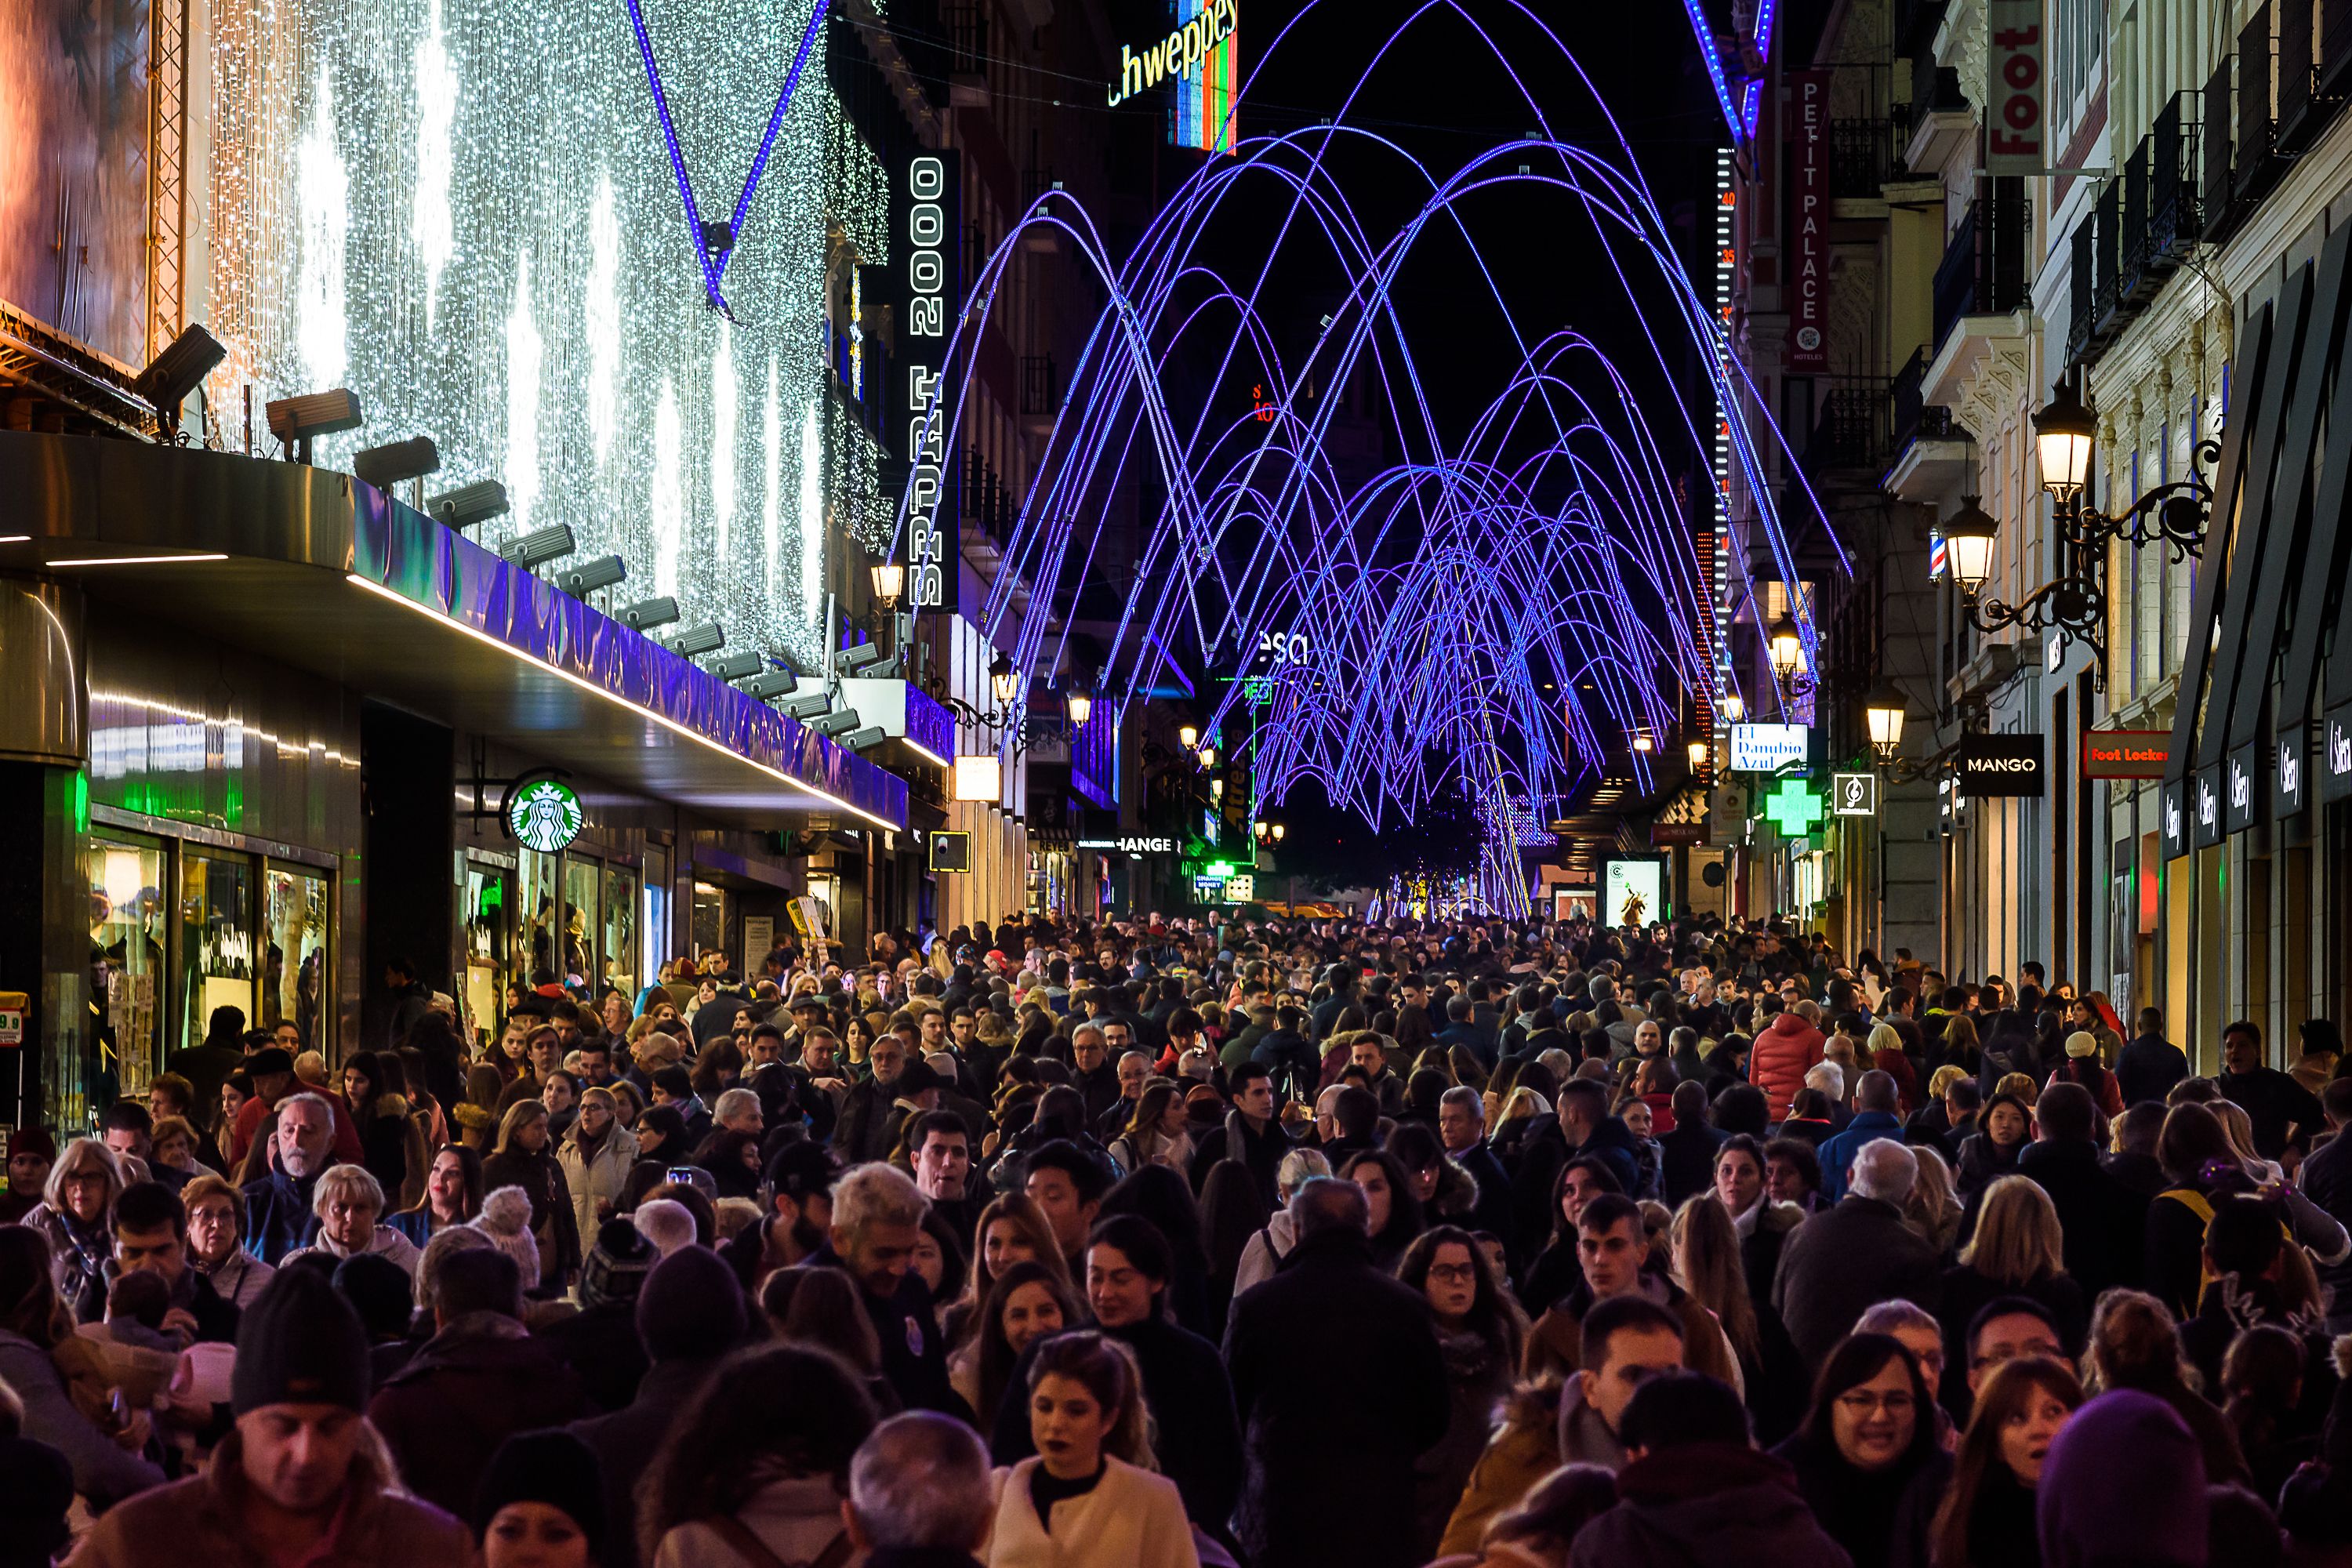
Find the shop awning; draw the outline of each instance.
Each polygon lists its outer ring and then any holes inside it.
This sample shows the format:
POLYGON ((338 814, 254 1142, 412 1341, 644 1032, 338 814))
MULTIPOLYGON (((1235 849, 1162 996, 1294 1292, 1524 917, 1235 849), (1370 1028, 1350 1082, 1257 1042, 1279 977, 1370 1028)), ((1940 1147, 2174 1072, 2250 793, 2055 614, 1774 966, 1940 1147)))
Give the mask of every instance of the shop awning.
POLYGON ((0 572, 39 572, 78 584, 90 599, 94 636, 110 611, 183 626, 464 730, 492 735, 562 767, 749 827, 906 827, 905 782, 369 486, 341 473, 230 454, 93 437, 0 433, 0 572))

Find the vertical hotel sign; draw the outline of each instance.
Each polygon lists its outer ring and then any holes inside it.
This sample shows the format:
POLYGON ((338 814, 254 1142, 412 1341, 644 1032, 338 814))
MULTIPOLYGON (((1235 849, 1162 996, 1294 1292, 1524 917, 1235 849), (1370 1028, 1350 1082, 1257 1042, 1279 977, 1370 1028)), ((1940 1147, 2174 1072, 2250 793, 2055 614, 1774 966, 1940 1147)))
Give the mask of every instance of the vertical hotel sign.
POLYGON ((1788 216, 1790 240, 1789 318, 1785 366, 1793 371, 1824 371, 1828 365, 1826 276, 1830 261, 1828 233, 1830 212, 1828 136, 1830 72, 1824 68, 1789 72, 1788 139, 1788 216))
POLYGON ((893 456, 907 465, 908 603, 916 610, 937 608, 946 602, 947 565, 952 555, 944 543, 952 521, 952 467, 946 449, 951 411, 943 405, 942 373, 959 310, 956 280, 960 153, 916 147, 901 152, 892 163, 888 223, 898 311, 898 349, 893 373, 900 392, 892 414, 898 442, 893 456))
POLYGON ((1985 173, 1993 175, 2032 175, 2043 173, 2048 163, 2044 107, 2042 15, 2043 0, 1989 0, 1988 64, 1985 173))

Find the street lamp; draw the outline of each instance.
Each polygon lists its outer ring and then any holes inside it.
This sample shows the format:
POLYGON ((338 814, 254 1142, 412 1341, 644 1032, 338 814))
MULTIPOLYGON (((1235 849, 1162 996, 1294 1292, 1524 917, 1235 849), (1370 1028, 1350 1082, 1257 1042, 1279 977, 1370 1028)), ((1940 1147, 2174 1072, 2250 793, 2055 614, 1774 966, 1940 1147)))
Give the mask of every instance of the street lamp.
POLYGON ((999 708, 1009 707, 1014 693, 1015 682, 1014 668, 1008 656, 999 653, 990 666, 990 678, 993 697, 999 708))
POLYGON ((1737 723, 1742 721, 1745 711, 1744 699, 1737 690, 1723 692, 1720 701, 1720 709, 1727 721, 1737 723))
POLYGON ((1631 748, 1634 752, 1647 753, 1653 751, 1654 743, 1652 737, 1646 730, 1635 731, 1631 740, 1631 748))
POLYGON ((1803 651, 1801 630, 1791 616, 1785 613, 1770 626, 1768 635, 1768 648, 1770 663, 1777 678, 1786 686, 1796 678, 1801 664, 1803 651))
POLYGON ((1999 522, 1980 508, 1978 496, 1964 496, 1960 510, 1940 526, 1951 575, 1966 599, 1973 600, 1990 575, 1993 546, 1999 522))
POLYGON ((2087 484, 2096 429, 2095 421, 2070 384, 2062 383, 2054 389, 2052 401, 2034 416, 2036 447, 2043 487, 2061 505, 2082 494, 2087 484))
POLYGON ((1276 820, 1272 826, 1272 832, 1275 841, 1278 843, 1283 840, 1286 831, 1286 824, 1276 820))
POLYGON ((1691 773, 1695 775, 1700 774, 1705 769, 1709 754, 1709 744, 1702 740, 1694 740, 1687 743, 1686 749, 1691 773))
POLYGON ((1196 725, 1187 723, 1181 726, 1178 732, 1181 747, 1187 752, 1195 750, 1198 745, 1200 731, 1196 725))
POLYGON ((1091 713, 1092 696, 1086 682, 1081 679, 1074 679, 1070 685, 1066 699, 1066 710, 1073 729, 1082 729, 1087 723, 1091 713))
POLYGON ((877 561, 870 568, 874 595, 887 611, 894 608, 904 589, 905 566, 898 562, 886 559, 877 561))
POLYGON ((1201 767, 1204 772, 1215 767, 1216 752, 1213 744, 1204 743, 1198 748, 1197 756, 1201 767))
POLYGON ((2106 579, 2109 545, 2122 543, 2137 549, 2161 541, 2176 563, 2201 555, 2210 519, 2214 490, 2204 470, 2219 461, 2221 443, 2210 438, 2197 443, 2185 478, 2144 492, 2119 516, 2110 517, 2089 503, 2088 489, 2095 437, 2095 422, 2074 389, 2063 384, 2035 417, 2037 457, 2065 552, 2066 574, 2044 584, 2016 605, 1976 596, 1989 573, 1993 521, 1976 508, 1972 498, 1943 531, 1969 625, 1981 634, 2013 626, 2033 635, 2055 630, 2061 642, 2079 638, 2094 650, 2094 688, 2105 688, 2108 604, 2106 579))
POLYGON ((1889 683, 1882 683, 1865 700, 1865 717, 1872 748, 1883 761, 1892 761, 1899 752, 1906 716, 1906 700, 1902 693, 1889 683))

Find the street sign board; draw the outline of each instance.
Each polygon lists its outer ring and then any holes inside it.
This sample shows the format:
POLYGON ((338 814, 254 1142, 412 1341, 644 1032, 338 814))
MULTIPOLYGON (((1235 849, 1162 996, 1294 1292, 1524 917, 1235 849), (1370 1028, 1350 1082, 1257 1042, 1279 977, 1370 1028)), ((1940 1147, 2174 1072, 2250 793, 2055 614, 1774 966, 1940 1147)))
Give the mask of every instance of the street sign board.
POLYGON ((1736 723, 1730 727, 1730 769, 1734 772, 1773 773, 1791 764, 1802 765, 1808 759, 1810 748, 1809 730, 1804 726, 1785 724, 1736 723))
POLYGON ((1874 772, 1837 773, 1832 775, 1832 814, 1839 816, 1874 816, 1878 811, 1878 777, 1874 772))

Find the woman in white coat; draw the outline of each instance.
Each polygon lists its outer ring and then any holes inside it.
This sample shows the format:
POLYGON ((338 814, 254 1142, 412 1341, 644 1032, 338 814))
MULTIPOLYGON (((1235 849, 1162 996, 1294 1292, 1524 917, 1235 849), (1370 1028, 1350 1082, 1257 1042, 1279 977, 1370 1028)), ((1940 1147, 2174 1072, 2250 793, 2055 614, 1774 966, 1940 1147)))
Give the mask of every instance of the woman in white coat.
POLYGON ((574 1209, 580 1236, 591 1239, 616 1207, 638 1152, 635 1135, 619 1123, 617 1102, 609 1089, 593 1086, 581 1093, 579 1111, 557 1152, 574 1209))
POLYGON ((1066 1333, 1043 1342, 1033 1358, 1027 1396, 1035 1456, 995 1473, 998 1509, 984 1560, 990 1568, 1199 1568, 1199 1556, 1175 1483, 1152 1471, 1138 1370, 1127 1347, 1095 1331, 1066 1333))

